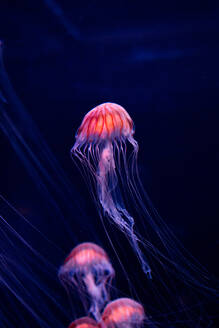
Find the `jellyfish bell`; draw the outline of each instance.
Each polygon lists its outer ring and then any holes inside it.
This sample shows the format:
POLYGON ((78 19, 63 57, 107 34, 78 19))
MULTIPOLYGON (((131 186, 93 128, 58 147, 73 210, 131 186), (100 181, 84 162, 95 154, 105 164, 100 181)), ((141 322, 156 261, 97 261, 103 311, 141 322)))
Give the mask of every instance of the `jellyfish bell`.
POLYGON ((78 130, 76 137, 75 149, 84 143, 93 141, 100 142, 100 140, 110 140, 122 138, 131 138, 134 133, 134 125, 132 119, 123 107, 117 104, 113 103, 105 103, 96 107, 87 113, 84 118, 81 125, 78 130))
POLYGON ((87 295, 89 299, 89 312, 98 320, 100 316, 100 312, 103 308, 109 299, 109 290, 114 273, 114 270, 106 253, 100 246, 92 243, 82 243, 73 249, 65 260, 59 271, 59 277, 63 284, 66 286, 76 287, 81 295, 83 303, 85 304, 84 300, 84 296, 87 295))
POLYGON ((76 320, 71 323, 68 327, 69 328, 96 328, 98 327, 98 323, 93 319, 89 317, 83 317, 81 318, 76 320))
POLYGON ((121 298, 116 300, 109 303, 104 310, 102 317, 101 324, 102 322, 102 327, 109 328, 137 328, 142 327, 143 324, 146 318, 143 306, 139 303, 131 299, 127 298, 121 298))

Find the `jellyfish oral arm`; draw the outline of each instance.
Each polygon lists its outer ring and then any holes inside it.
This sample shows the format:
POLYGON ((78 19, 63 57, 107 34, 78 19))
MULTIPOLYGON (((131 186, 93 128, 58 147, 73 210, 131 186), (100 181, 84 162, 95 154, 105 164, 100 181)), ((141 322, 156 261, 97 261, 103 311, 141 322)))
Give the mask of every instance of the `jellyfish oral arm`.
POLYGON ((97 299, 100 297, 100 292, 101 292, 99 288, 96 285, 94 281, 93 276, 91 273, 88 273, 83 279, 87 287, 88 293, 93 297, 97 299))
POLYGON ((91 273, 89 273, 83 278, 84 282, 87 287, 88 294, 90 295, 92 302, 91 300, 90 314, 91 312, 98 321, 100 318, 99 302, 98 302, 101 298, 101 290, 96 285, 94 281, 93 276, 91 273))
MULTIPOLYGON (((108 143, 101 152, 100 159, 98 167, 97 180, 97 187, 99 200, 105 212, 106 212, 110 215, 111 210, 113 201, 108 187, 109 183, 109 178, 107 177, 111 174, 112 175, 115 170, 115 164, 113 154, 113 149, 112 144, 108 143)), ((112 176, 111 179, 112 181, 112 176)))
POLYGON ((99 320, 101 316, 100 311, 100 309, 104 306, 106 299, 105 300, 106 296, 104 298, 102 294, 107 294, 102 292, 104 292, 104 286, 101 288, 95 284, 95 282, 92 274, 90 273, 89 273, 83 278, 84 282, 87 287, 87 291, 91 298, 91 304, 89 312, 92 313, 96 320, 99 320))
MULTIPOLYGON (((141 263, 143 271, 146 273, 149 278, 151 278, 151 270, 142 252, 139 247, 138 243, 138 239, 134 231, 134 218, 130 215, 121 202, 121 204, 117 200, 116 204, 113 198, 113 192, 117 185, 117 181, 116 168, 114 158, 114 154, 112 142, 108 142, 104 147, 100 155, 100 159, 97 172, 97 187, 98 197, 104 211, 117 225, 120 229, 126 233, 141 263)), ((120 193, 118 189, 116 193, 120 193)), ((123 197, 120 195, 120 200, 123 197)))

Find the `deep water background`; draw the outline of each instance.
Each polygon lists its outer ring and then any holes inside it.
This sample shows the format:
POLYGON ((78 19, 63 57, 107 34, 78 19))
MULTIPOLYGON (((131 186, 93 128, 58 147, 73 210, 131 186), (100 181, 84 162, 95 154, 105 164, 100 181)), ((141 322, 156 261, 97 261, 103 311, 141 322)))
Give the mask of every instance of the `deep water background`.
MULTIPOLYGON (((69 178, 73 194, 71 217, 67 214, 70 230, 68 236, 60 221, 55 220, 46 199, 41 196, 6 137, 0 133, 1 161, 0 182, 0 192, 41 231, 67 254, 76 242, 89 240, 99 242, 114 256, 84 182, 70 158, 69 151, 74 142, 74 135, 85 113, 97 105, 106 101, 119 103, 127 109, 134 121, 136 129, 135 137, 139 143, 139 167, 142 181, 152 200, 159 212, 175 233, 198 260, 214 274, 219 274, 218 257, 219 248, 218 225, 219 203, 218 143, 219 103, 218 91, 219 87, 219 4, 199 1, 168 2, 158 1, 153 2, 141 1, 74 1, 56 0, 59 7, 54 7, 54 2, 50 0, 30 1, 6 1, 2 0, 0 4, 0 38, 4 43, 4 58, 5 66, 16 93, 32 117, 55 156, 69 178)), ((45 250, 42 245, 42 252, 47 252, 49 257, 58 267, 64 257, 45 250)), ((36 235, 32 236, 28 233, 28 237, 35 246, 41 247, 36 235)), ((132 260, 127 270, 132 271, 132 260)), ((117 288, 120 282, 118 277, 117 288)))

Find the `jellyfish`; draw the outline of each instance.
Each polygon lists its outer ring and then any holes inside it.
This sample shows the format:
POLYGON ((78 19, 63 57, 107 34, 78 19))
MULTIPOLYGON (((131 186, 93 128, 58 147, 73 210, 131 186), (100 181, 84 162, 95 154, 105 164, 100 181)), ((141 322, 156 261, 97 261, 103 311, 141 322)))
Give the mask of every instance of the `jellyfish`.
POLYGON ((114 276, 114 270, 106 253, 100 246, 92 243, 82 243, 74 248, 67 257, 64 262, 59 271, 59 278, 64 285, 74 285, 77 289, 82 297, 82 301, 84 301, 84 294, 88 295, 90 306, 89 312, 93 315, 96 320, 99 320, 100 316, 100 312, 108 301, 109 299, 109 288, 111 284, 111 281, 114 276))
POLYGON ((98 327, 98 323, 93 319, 89 317, 83 317, 79 319, 77 319, 70 324, 68 328, 94 328, 98 327))
POLYGON ((131 299, 127 298, 120 298, 109 303, 104 310, 102 317, 101 323, 102 327, 107 328, 138 328, 142 326, 146 318, 143 306, 139 303, 131 299))
POLYGON ((129 213, 125 207, 121 193, 118 187, 118 179, 117 172, 121 175, 121 163, 120 154, 122 151, 123 159, 123 164, 128 176, 128 169, 125 156, 126 152, 126 143, 129 142, 133 147, 133 151, 136 155, 138 151, 138 145, 133 137, 134 131, 134 125, 130 116, 122 106, 112 103, 105 103, 94 108, 85 116, 81 125, 76 135, 76 141, 71 151, 72 154, 76 155, 85 166, 93 173, 97 198, 105 214, 125 233, 133 247, 145 273, 151 279, 151 269, 138 244, 138 238, 135 233, 134 228, 134 219, 129 213), (116 167, 116 158, 118 164, 116 167))

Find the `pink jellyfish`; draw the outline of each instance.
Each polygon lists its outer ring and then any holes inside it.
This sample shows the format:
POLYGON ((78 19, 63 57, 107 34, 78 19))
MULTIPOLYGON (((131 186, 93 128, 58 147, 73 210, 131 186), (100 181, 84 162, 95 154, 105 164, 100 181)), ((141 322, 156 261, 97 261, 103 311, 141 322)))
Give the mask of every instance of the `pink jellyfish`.
POLYGON ((73 249, 65 260, 59 271, 59 278, 64 285, 74 285, 77 289, 82 297, 82 301, 84 302, 84 295, 87 295, 89 299, 89 304, 90 308, 88 312, 92 313, 95 319, 99 320, 100 316, 100 312, 108 301, 109 299, 109 288, 111 284, 111 281, 114 276, 114 270, 106 253, 100 246, 92 243, 82 243, 73 249))
POLYGON ((98 326, 97 322, 93 319, 89 317, 85 317, 78 319, 74 321, 70 324, 68 328, 97 328, 98 326))
MULTIPOLYGON (((125 175, 130 185, 128 164, 126 159, 127 141, 133 148, 133 162, 135 160, 138 150, 138 145, 136 141, 133 137, 134 131, 134 127, 133 122, 129 115, 123 107, 114 103, 105 103, 96 107, 86 114, 76 135, 76 141, 71 151, 85 166, 91 174, 93 178, 92 186, 94 186, 94 194, 97 199, 97 204, 101 205, 104 213, 108 217, 126 234, 138 257, 142 266, 143 271, 151 278, 151 270, 149 265, 138 244, 138 238, 134 230, 134 219, 126 209, 122 197, 118 184, 118 179, 122 179, 122 166, 125 170, 125 175)), ((131 165, 131 169, 133 169, 134 162, 131 165)))
POLYGON ((108 304, 104 310, 102 315, 101 326, 105 328, 137 328, 142 327, 146 317, 143 306, 139 303, 131 299, 127 298, 120 298, 108 304))

